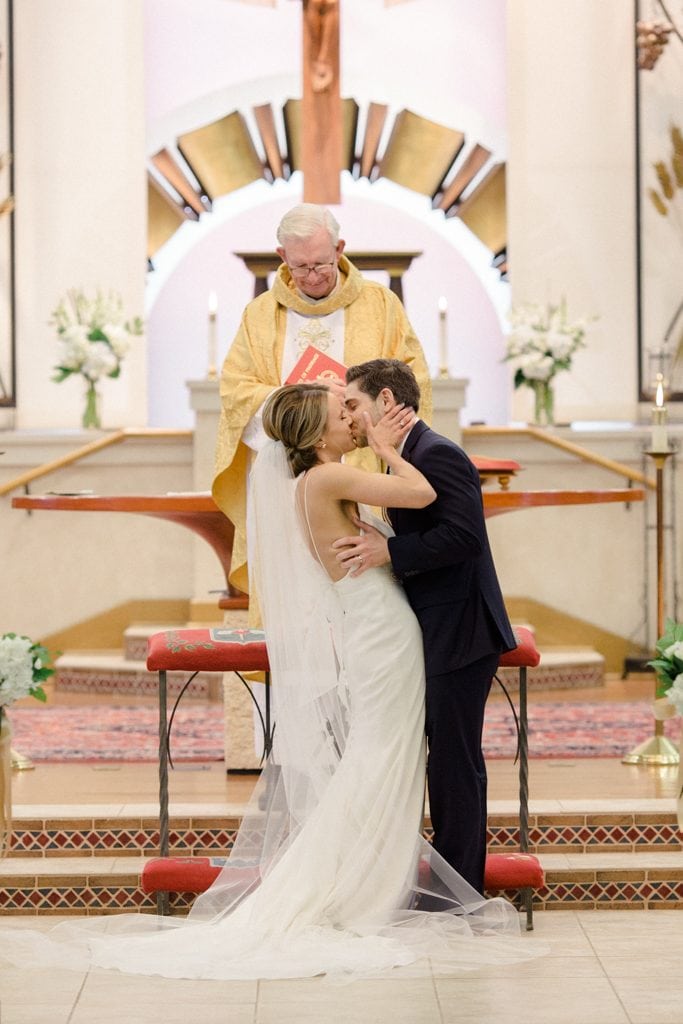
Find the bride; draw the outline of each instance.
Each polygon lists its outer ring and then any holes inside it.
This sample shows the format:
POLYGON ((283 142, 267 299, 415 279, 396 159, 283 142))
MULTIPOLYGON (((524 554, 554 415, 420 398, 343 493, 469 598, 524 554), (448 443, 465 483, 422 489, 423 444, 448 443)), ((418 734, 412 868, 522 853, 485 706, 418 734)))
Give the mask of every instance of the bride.
POLYGON ((428 481, 395 450, 414 422, 413 410, 395 406, 374 426, 367 420, 368 443, 392 472, 374 475, 344 464, 343 455, 354 448, 349 418, 340 400, 322 385, 291 385, 274 392, 264 411, 264 426, 270 439, 255 460, 250 481, 250 554, 265 627, 270 662, 275 726, 273 749, 224 869, 210 890, 198 897, 186 920, 135 914, 57 926, 46 937, 18 929, 3 946, 3 954, 20 963, 38 955, 41 962, 73 967, 88 963, 134 973, 190 978, 286 978, 325 974, 347 980, 410 965, 410 970, 448 972, 522 960, 541 952, 520 939, 517 911, 503 899, 484 900, 421 837, 425 779, 424 674, 421 631, 402 590, 385 567, 343 575, 331 546, 334 539, 350 532, 357 507, 366 522, 371 514, 362 506, 426 507, 436 496, 428 481))

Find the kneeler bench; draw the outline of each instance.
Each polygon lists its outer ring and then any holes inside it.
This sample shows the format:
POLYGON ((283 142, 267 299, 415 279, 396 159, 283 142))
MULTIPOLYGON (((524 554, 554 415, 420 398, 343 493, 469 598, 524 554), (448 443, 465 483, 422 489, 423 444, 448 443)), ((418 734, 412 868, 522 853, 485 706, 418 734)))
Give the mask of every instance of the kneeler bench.
MULTIPOLYGON (((166 673, 172 670, 186 670, 192 672, 189 682, 197 672, 236 672, 248 689, 248 684, 239 673, 249 671, 264 671, 267 683, 269 667, 264 632, 256 630, 214 629, 189 629, 155 633, 148 641, 147 670, 159 672, 159 749, 160 857, 148 861, 143 867, 141 885, 144 892, 156 894, 159 913, 169 913, 169 892, 198 894, 209 888, 226 862, 226 857, 169 857, 168 774, 169 752, 168 738, 166 673)), ((521 904, 526 913, 527 931, 533 928, 532 903, 533 889, 544 885, 544 874, 538 859, 528 852, 528 779, 527 670, 539 664, 540 656, 530 630, 520 627, 515 632, 518 647, 501 657, 499 667, 519 667, 519 759, 520 805, 519 851, 488 854, 485 868, 485 887, 487 891, 519 890, 521 904)), ((262 720, 264 739, 264 758, 271 750, 273 729, 270 719, 270 692, 266 685, 266 714, 262 720)))
MULTIPOLYGON (((147 670, 158 672, 159 730, 159 795, 160 817, 159 842, 161 858, 169 858, 168 768, 172 761, 170 756, 169 735, 173 720, 167 716, 167 674, 171 671, 186 671, 190 674, 182 689, 178 701, 198 672, 234 672, 246 687, 257 710, 263 731, 263 761, 271 751, 273 730, 270 711, 269 663, 263 630, 227 628, 197 628, 169 630, 153 634, 148 640, 147 670), (243 672, 261 672, 265 674, 265 706, 263 715, 248 683, 243 676, 243 672)), ((164 914, 169 912, 168 892, 184 890, 174 887, 145 889, 149 865, 145 865, 142 879, 143 891, 156 891, 158 912, 164 914)))

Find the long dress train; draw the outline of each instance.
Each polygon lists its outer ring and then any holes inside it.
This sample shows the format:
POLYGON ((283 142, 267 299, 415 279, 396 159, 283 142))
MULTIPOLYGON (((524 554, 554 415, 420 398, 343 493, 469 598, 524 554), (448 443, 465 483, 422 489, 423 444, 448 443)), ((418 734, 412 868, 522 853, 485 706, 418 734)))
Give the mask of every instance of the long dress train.
POLYGON ((274 622, 267 600, 264 615, 273 671, 273 696, 276 726, 273 756, 262 774, 225 869, 208 892, 198 897, 187 920, 128 914, 80 924, 62 923, 46 935, 21 930, 0 936, 2 954, 15 963, 37 962, 74 967, 92 964, 133 973, 189 978, 287 978, 324 974, 345 980, 382 973, 395 967, 449 972, 526 959, 542 951, 521 939, 517 911, 503 899, 484 900, 421 838, 425 772, 424 673, 421 632, 402 590, 383 567, 333 583, 311 557, 295 514, 293 482, 289 481, 282 499, 282 536, 269 518, 269 558, 280 559, 278 545, 287 540, 288 585, 295 597, 291 620, 283 611, 274 622), (418 909, 425 898, 437 912, 418 909))

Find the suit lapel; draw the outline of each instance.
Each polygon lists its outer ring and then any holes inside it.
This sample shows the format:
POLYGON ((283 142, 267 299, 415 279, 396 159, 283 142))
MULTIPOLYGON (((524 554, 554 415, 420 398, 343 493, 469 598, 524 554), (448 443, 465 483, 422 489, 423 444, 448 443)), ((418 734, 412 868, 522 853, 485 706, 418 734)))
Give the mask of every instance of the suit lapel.
POLYGON ((403 449, 402 456, 407 462, 412 462, 412 455, 419 439, 425 431, 429 429, 423 421, 418 420, 410 432, 403 449))

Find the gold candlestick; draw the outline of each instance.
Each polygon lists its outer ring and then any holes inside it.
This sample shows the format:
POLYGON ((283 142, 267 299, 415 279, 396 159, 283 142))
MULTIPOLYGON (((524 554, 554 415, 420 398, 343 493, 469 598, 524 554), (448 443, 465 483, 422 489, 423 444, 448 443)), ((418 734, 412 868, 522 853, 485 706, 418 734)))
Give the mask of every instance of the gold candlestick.
POLYGON ((12 748, 10 749, 11 769, 19 771, 35 769, 35 766, 31 759, 12 748))
MULTIPOLYGON (((663 477, 666 461, 673 453, 667 446, 665 451, 647 451, 646 454, 654 460, 656 472, 656 563, 657 585, 657 636, 661 637, 664 632, 665 610, 664 579, 664 524, 663 501, 663 477)), ((643 764, 653 766, 670 766, 679 764, 679 753, 675 745, 664 734, 664 721, 655 718, 653 736, 640 744, 621 760, 625 764, 643 764)), ((653 431, 653 448, 657 443, 656 426, 663 426, 665 419, 654 418, 653 431)), ((656 409, 661 409, 665 417, 665 409, 659 404, 656 409)), ((666 442, 666 432, 663 438, 666 442)))
POLYGON ((438 301, 439 323, 439 378, 444 379, 449 378, 447 325, 446 321, 447 309, 447 301, 445 297, 441 296, 438 301))
POLYGON ((214 381, 217 379, 216 354, 217 349, 216 340, 217 297, 216 293, 212 291, 209 296, 208 308, 209 318, 208 347, 208 356, 207 379, 214 381))

